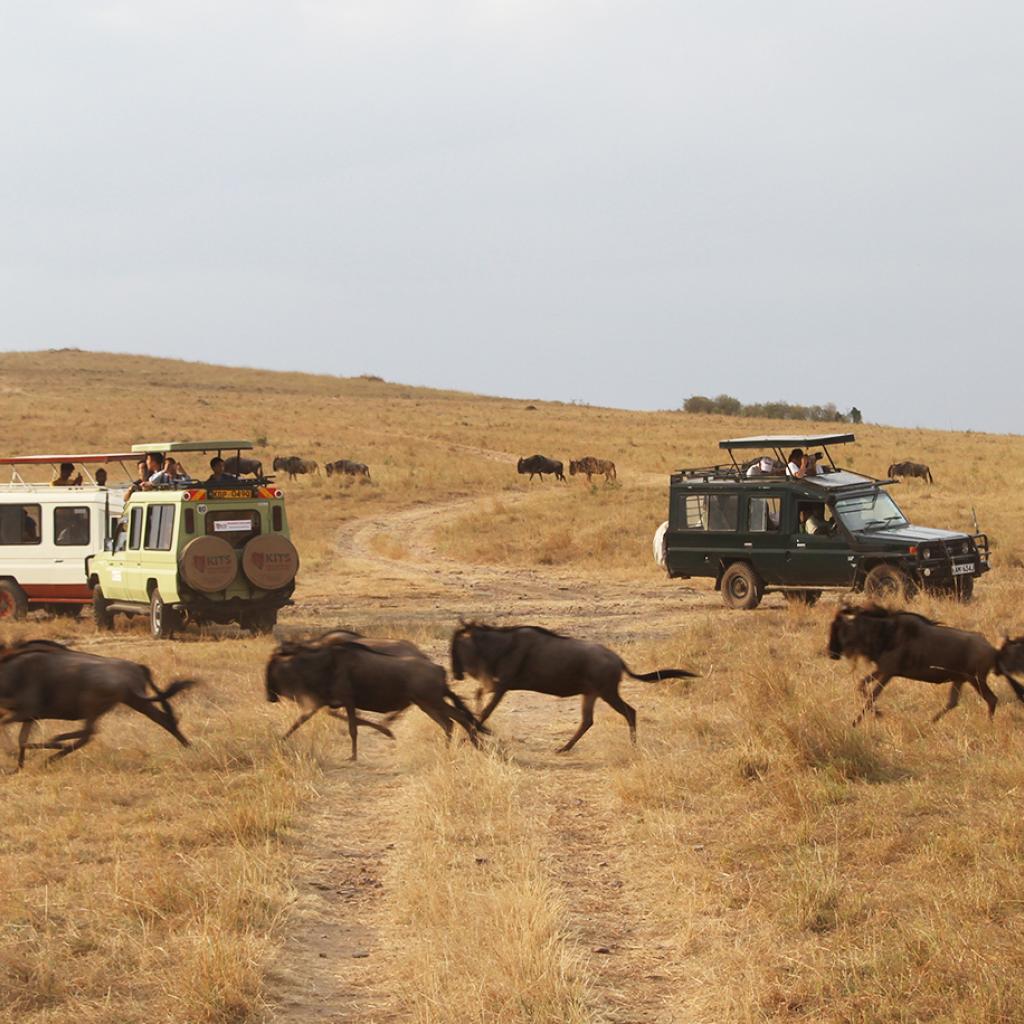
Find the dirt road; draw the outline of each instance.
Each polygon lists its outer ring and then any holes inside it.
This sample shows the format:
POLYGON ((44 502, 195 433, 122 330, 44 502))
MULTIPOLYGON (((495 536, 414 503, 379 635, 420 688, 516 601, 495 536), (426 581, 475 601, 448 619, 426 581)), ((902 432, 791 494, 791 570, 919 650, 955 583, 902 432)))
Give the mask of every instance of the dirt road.
MULTIPOLYGON (((354 581, 305 602, 316 609, 298 628, 345 623, 382 635, 432 629, 436 638, 425 645, 437 661, 447 660, 443 636, 460 615, 495 621, 533 621, 611 643, 669 633, 678 626, 681 606, 708 598, 652 571, 649 583, 583 578, 565 570, 524 570, 456 563, 440 554, 432 538, 439 527, 486 499, 459 497, 350 523, 341 533, 338 545, 346 579, 354 581)), ((576 728, 579 704, 526 693, 510 695, 491 719, 495 730, 510 745, 517 763, 529 774, 527 813, 541 831, 547 873, 556 883, 569 910, 568 931, 588 957, 594 1020, 644 1022, 669 1020, 673 971, 658 958, 659 936, 629 883, 630 852, 617 842, 617 805, 607 781, 608 731, 626 732, 622 718, 602 705, 594 728, 572 755, 557 758, 552 751, 576 728)), ((274 985, 280 997, 276 1020, 286 1022, 411 1020, 412 1008, 395 1004, 387 966, 401 951, 382 947, 380 941, 393 898, 384 885, 395 828, 390 811, 406 785, 393 746, 376 736, 364 745, 364 758, 355 766, 340 763, 345 746, 339 737, 339 764, 326 777, 321 798, 296 843, 297 904, 274 985)), ((643 684, 626 683, 623 693, 643 711, 643 684)), ((504 502, 529 503, 531 493, 503 496, 504 502)))

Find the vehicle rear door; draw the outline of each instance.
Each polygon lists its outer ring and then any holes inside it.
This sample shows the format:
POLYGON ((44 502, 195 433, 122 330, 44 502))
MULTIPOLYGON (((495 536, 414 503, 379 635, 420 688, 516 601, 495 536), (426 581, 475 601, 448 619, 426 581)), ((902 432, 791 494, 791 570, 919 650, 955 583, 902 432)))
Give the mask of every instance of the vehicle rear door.
POLYGON ((788 550, 788 538, 783 528, 787 496, 781 493, 764 492, 746 496, 746 532, 741 546, 749 553, 752 566, 768 586, 784 582, 788 550))

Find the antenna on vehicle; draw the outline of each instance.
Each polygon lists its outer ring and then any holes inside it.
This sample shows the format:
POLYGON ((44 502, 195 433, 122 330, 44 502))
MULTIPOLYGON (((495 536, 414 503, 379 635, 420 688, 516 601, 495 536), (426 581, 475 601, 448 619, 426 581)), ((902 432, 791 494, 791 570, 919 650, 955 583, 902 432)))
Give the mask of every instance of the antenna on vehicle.
POLYGON ((972 506, 972 515, 975 531, 977 535, 981 533, 980 527, 976 513, 976 509, 972 506))

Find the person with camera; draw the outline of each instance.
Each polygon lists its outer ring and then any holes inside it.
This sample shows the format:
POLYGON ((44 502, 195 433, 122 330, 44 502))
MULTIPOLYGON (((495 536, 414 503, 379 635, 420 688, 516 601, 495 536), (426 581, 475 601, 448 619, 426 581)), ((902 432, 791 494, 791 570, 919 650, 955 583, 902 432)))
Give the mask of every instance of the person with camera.
POLYGON ((818 453, 806 454, 800 447, 792 450, 789 456, 787 470, 789 476, 796 478, 802 478, 817 475, 817 461, 819 457, 818 453))

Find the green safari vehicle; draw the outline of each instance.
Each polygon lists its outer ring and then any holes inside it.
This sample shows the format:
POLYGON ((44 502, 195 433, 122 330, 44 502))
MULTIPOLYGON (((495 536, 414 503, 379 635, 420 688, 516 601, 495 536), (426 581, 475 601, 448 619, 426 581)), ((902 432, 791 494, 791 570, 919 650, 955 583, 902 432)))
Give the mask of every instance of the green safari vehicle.
POLYGON ((912 525, 885 488, 897 481, 877 479, 837 468, 828 447, 854 442, 854 434, 804 436, 759 436, 720 441, 720 448, 728 450, 731 464, 681 470, 670 477, 668 519, 655 536, 655 557, 672 578, 711 577, 729 608, 756 608, 765 593, 781 592, 792 602, 814 603, 825 589, 862 591, 875 599, 906 598, 921 588, 968 600, 976 578, 989 570, 989 546, 986 536, 912 525), (821 457, 813 475, 795 476, 788 468, 786 451, 798 448, 821 457), (760 450, 762 457, 740 463, 734 453, 760 450))
MULTIPOLYGON (((114 614, 148 615, 152 637, 166 639, 188 622, 236 623, 254 632, 268 632, 275 626, 279 609, 291 603, 300 558, 290 539, 283 492, 267 477, 243 478, 224 475, 201 481, 185 476, 133 490, 126 499, 122 515, 103 552, 93 555, 86 568, 92 590, 94 617, 99 629, 111 629, 114 614)), ((134 453, 194 454, 250 451, 252 444, 246 441, 201 441, 134 444, 134 453)))

